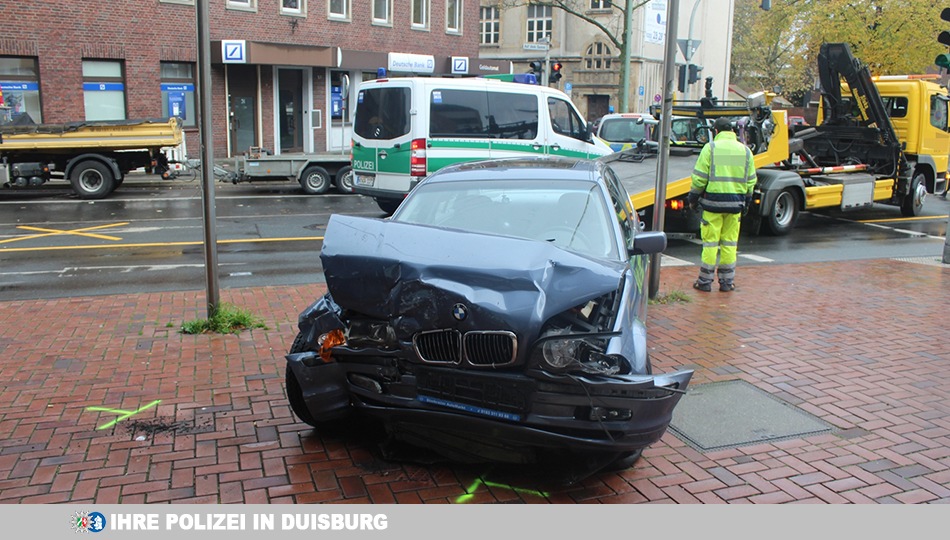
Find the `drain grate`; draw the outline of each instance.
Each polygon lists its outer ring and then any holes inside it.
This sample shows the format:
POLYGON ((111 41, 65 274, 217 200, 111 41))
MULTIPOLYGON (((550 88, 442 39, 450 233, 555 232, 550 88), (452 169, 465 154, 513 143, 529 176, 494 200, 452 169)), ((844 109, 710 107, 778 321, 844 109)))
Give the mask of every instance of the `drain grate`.
POLYGON ((833 431, 833 427, 820 419, 769 394, 742 380, 732 380, 692 386, 674 410, 670 430, 698 451, 709 451, 800 437, 833 431))

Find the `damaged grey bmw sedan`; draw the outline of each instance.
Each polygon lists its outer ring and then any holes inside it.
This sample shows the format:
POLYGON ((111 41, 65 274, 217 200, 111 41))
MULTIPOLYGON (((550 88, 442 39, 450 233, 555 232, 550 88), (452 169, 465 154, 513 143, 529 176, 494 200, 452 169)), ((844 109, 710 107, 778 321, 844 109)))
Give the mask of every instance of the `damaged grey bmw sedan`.
POLYGON ((643 231, 622 185, 609 167, 594 161, 559 158, 513 158, 448 166, 424 180, 412 191, 389 220, 333 215, 328 224, 321 256, 328 292, 299 315, 299 332, 287 356, 286 385, 290 406, 302 421, 315 427, 358 413, 380 421, 390 438, 433 450, 450 459, 465 462, 533 463, 562 458, 587 460, 593 470, 636 457, 664 433, 692 375, 692 370, 653 375, 647 350, 645 279, 649 255, 666 249, 665 233, 643 231))

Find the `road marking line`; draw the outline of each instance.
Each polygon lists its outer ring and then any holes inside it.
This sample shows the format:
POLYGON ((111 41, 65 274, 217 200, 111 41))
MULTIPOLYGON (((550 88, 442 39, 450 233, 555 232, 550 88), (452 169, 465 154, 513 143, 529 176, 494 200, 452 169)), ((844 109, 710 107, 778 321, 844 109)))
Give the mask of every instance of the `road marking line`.
POLYGON ((122 238, 85 232, 106 228, 128 225, 128 221, 122 223, 108 224, 71 230, 49 229, 24 225, 18 226, 15 228, 26 230, 37 231, 45 233, 12 238, 0 241, 0 243, 9 243, 18 241, 46 237, 64 235, 74 235, 116 241, 121 241, 122 238))
POLYGON ((103 407, 87 407, 86 410, 93 411, 106 412, 121 415, 114 420, 96 428, 98 430, 105 429, 114 425, 119 422, 128 418, 145 410, 155 406, 161 402, 161 400, 156 400, 134 411, 129 411, 118 409, 114 409, 103 407))
MULTIPOLYGON (((194 246, 203 245, 204 241, 183 241, 181 242, 166 242, 98 245, 54 246, 27 248, 0 248, 0 253, 21 252, 66 250, 132 248, 149 247, 165 247, 194 246)), ((276 238, 245 239, 223 240, 218 240, 217 244, 265 243, 272 242, 320 241, 325 238, 321 236, 316 237, 298 237, 276 238)))
POLYGON ((688 261, 679 259, 665 254, 662 255, 660 260, 661 264, 661 267, 670 266, 670 267, 683 266, 692 266, 693 264, 688 261))
POLYGON ((748 254, 738 254, 738 256, 757 262, 767 263, 768 262, 775 262, 774 260, 769 258, 756 255, 748 254))

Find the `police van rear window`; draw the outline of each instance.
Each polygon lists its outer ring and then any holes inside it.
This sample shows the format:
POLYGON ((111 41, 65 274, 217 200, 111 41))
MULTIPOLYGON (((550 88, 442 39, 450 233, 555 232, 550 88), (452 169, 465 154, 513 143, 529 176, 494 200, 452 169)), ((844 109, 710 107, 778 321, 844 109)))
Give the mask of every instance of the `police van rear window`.
POLYGON ((359 137, 372 140, 385 140, 397 138, 410 133, 410 89, 406 87, 387 87, 379 88, 361 89, 358 95, 354 124, 354 133, 359 137))

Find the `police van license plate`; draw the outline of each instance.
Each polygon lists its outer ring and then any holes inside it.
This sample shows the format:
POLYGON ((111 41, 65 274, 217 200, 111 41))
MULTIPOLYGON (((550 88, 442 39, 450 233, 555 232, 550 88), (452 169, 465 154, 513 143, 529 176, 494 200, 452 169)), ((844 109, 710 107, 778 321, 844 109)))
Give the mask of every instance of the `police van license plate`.
POLYGON ((367 174, 357 173, 355 177, 355 184, 361 186, 365 186, 370 187, 374 186, 375 182, 375 175, 367 174))

